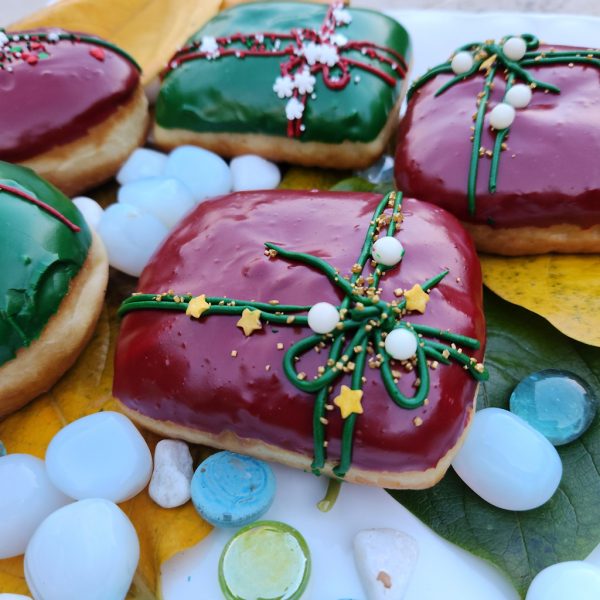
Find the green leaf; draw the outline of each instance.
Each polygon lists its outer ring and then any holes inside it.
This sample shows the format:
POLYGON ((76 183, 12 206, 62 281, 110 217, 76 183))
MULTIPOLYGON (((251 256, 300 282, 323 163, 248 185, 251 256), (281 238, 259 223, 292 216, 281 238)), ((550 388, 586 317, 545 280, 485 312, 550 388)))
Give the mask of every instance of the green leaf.
MULTIPOLYGON (((569 445, 558 448, 563 464, 563 476, 559 489, 550 501, 538 509, 519 513, 497 509, 484 501, 467 487, 451 469, 441 482, 430 490, 390 492, 399 501, 443 537, 505 570, 523 596, 533 577, 542 569, 557 562, 584 559, 600 542, 600 418, 598 416, 586 434, 569 445)), ((511 391, 521 379, 533 372, 549 368, 563 369, 576 373, 589 383, 598 396, 600 391, 600 348, 584 345, 563 335, 542 318, 486 292, 485 307, 488 330, 486 365, 490 373, 490 380, 480 386, 478 409, 490 406, 507 408, 511 391)))

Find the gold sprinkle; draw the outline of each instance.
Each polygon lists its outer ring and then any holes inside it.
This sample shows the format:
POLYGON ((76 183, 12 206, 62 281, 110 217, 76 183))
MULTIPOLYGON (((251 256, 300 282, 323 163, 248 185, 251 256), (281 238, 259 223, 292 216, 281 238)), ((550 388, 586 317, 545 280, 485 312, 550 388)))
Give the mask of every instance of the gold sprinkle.
POLYGON ((233 357, 237 357, 238 353, 238 351, 236 350, 232 350, 230 354, 232 358, 233 357))
POLYGON ((328 442, 326 439, 323 443, 323 447, 327 448, 328 446, 328 442))
POLYGON ((450 353, 446 348, 442 353, 443 357, 447 359, 449 358, 450 354, 450 353))
POLYGON ((284 344, 280 342, 278 342, 276 348, 277 346, 277 350, 283 350, 284 348, 284 344))
POLYGON ((268 303, 272 305, 277 305, 281 303, 277 300, 273 299, 271 300, 269 300, 268 303))
POLYGON ((301 380, 305 380, 306 378, 306 374, 305 372, 301 372, 297 374, 297 379, 301 380))
POLYGON ((329 423, 328 419, 324 417, 320 417, 319 421, 320 419, 321 424, 326 425, 329 423))
POLYGON ((293 323, 295 319, 296 318, 292 315, 293 316, 288 316, 286 320, 286 323, 289 324, 293 323))
POLYGON ((422 425, 423 421, 421 417, 415 417, 413 420, 414 425, 418 427, 422 425))
POLYGON ((272 365, 268 364, 266 365, 265 366, 265 371, 269 371, 271 367, 271 366, 272 365))

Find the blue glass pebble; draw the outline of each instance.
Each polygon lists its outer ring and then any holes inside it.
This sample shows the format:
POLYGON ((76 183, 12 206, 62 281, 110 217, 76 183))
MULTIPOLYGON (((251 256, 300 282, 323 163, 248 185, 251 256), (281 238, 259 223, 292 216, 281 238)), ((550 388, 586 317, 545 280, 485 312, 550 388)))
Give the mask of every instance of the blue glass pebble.
POLYGON ((211 456, 200 464, 193 477, 191 484, 191 497, 195 508, 204 519, 216 527, 240 527, 258 520, 271 506, 275 493, 275 477, 269 465, 256 459, 224 450, 211 456))
POLYGON ((596 414, 597 403, 593 393, 585 381, 572 372, 550 369, 531 374, 520 382, 515 388, 510 399, 510 410, 540 432, 555 446, 567 444, 578 438, 588 429, 596 414))

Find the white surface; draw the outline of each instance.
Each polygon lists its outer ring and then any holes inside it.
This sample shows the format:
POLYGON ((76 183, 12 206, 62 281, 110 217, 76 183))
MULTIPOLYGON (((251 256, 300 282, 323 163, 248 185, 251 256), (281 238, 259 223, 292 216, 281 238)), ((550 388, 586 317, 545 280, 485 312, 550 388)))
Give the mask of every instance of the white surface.
MULTIPOLYGON (((338 503, 330 513, 320 513, 314 505, 325 493, 325 482, 310 475, 280 467, 275 467, 279 485, 275 501, 266 518, 280 519, 298 528, 308 541, 313 555, 314 567, 310 589, 303 597, 307 600, 338 600, 342 598, 365 599, 352 559, 352 539, 361 528, 390 527, 404 531, 416 538, 420 548, 420 557, 405 600, 512 600, 519 597, 495 568, 442 540, 382 490, 345 484, 338 503)), ((566 15, 498 13, 461 13, 449 11, 431 11, 408 10, 388 12, 407 28, 413 39, 413 62, 412 79, 424 73, 428 68, 446 60, 455 49, 467 42, 503 37, 508 34, 534 33, 544 40, 556 43, 597 47, 600 18, 566 15)), ((164 594, 166 600, 218 600, 222 598, 216 582, 218 555, 231 534, 216 530, 197 547, 172 560, 164 569, 164 594)), ((600 550, 595 555, 600 565, 600 550)))
POLYGON ((562 476, 562 462, 556 450, 546 437, 512 412, 497 408, 486 408, 476 413, 467 439, 452 463, 454 470, 473 491, 488 502, 505 510, 522 511, 534 509, 546 503, 554 495, 562 476))
POLYGON ((120 600, 125 598, 139 560, 139 543, 134 527, 121 509, 111 502, 100 499, 89 499, 76 502, 56 511, 45 520, 36 531, 27 548, 25 556, 25 574, 28 586, 35 600, 120 600))
POLYGON ((46 452, 46 467, 49 478, 58 489, 72 498, 79 500, 87 498, 101 498, 118 503, 126 501, 141 492, 149 482, 152 472, 152 457, 146 442, 138 430, 126 416, 112 411, 104 411, 89 415, 72 422, 59 431, 51 441, 46 452))

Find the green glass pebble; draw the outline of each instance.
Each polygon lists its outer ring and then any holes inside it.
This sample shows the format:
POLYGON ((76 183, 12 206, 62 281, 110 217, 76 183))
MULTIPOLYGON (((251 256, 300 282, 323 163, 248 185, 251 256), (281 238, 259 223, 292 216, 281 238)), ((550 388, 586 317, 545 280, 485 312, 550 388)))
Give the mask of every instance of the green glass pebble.
POLYGON ((5 446, 1 440, 0 443, 0 457, 6 456, 7 455, 7 451, 5 446))
POLYGON ((515 387, 510 399, 510 410, 523 419, 530 425, 541 433, 555 446, 567 444, 581 436, 588 428, 594 419, 597 408, 596 398, 587 383, 575 374, 567 371, 551 369, 530 374, 515 387))

